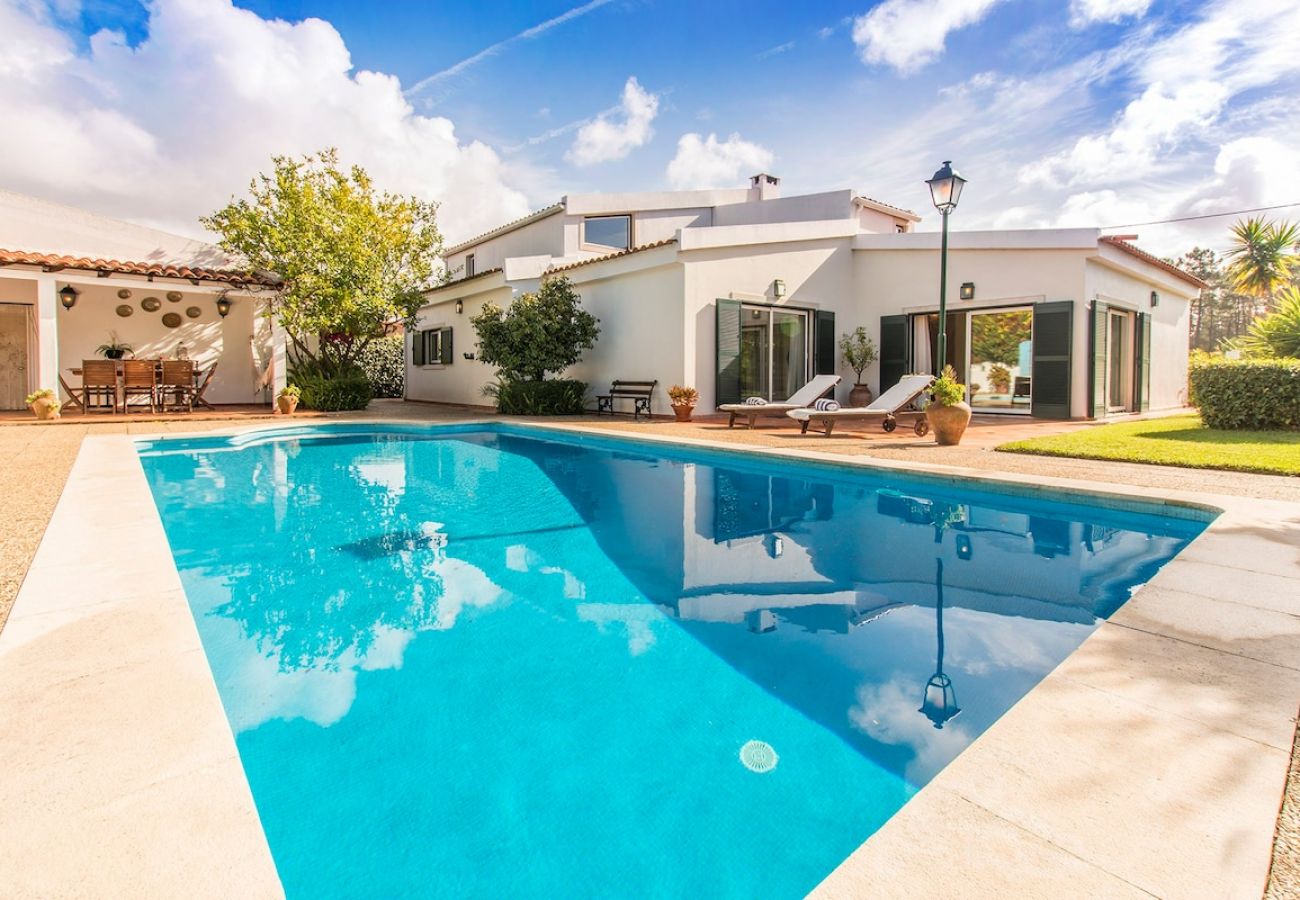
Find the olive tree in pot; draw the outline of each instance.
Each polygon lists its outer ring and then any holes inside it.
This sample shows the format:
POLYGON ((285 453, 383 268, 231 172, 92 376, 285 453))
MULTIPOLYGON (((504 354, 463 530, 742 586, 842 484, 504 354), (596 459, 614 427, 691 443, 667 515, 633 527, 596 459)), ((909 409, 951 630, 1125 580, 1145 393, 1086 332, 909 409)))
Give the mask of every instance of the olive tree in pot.
POLYGON ((693 410, 698 402, 698 391, 692 387, 673 385, 668 391, 671 406, 678 422, 687 422, 691 421, 693 410))
POLYGON ((931 387, 931 402, 926 408, 926 417, 935 434, 938 445, 955 445, 959 443, 970 421, 972 414, 971 406, 965 402, 965 385, 958 382, 956 373, 951 365, 947 365, 931 387))
POLYGON ((863 373, 878 357, 876 346, 867 333, 865 328, 860 326, 852 333, 842 335, 839 344, 843 364, 855 371, 855 383, 850 392, 849 405, 853 407, 862 407, 868 405, 873 397, 870 388, 861 382, 863 373))

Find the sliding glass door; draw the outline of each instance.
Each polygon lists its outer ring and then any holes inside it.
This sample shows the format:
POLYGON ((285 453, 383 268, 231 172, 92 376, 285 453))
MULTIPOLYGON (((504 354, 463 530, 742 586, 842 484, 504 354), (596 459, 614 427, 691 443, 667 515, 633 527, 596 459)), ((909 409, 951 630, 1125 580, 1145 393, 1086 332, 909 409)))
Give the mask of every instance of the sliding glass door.
POLYGON ((757 396, 770 401, 784 401, 807 382, 809 355, 809 314, 804 311, 780 310, 766 307, 746 306, 741 308, 739 381, 741 399, 757 396))
POLYGON ((975 411, 1029 413, 1031 407, 1033 314, 1030 308, 970 312, 968 381, 971 406, 975 411))

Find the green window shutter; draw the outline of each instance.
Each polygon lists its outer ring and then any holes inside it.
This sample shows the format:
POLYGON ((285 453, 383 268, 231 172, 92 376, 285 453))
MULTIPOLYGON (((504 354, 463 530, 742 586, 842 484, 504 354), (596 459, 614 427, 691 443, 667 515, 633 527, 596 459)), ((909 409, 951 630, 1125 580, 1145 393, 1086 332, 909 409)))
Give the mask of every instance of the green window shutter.
POLYGON ((1106 378, 1108 369, 1107 362, 1108 322, 1109 305, 1094 300, 1091 319, 1091 341, 1092 361, 1090 377, 1090 411, 1093 418, 1105 418, 1107 408, 1106 378))
POLYGON ((411 361, 413 366, 422 366, 426 364, 426 354, 425 331, 416 331, 412 333, 411 348, 411 361))
POLYGON ((716 304, 716 353, 717 375, 715 387, 715 404, 740 403, 740 374, 741 302, 728 299, 717 299, 716 304))
POLYGON ((441 351, 440 362, 445 365, 450 365, 453 361, 452 327, 441 328, 441 351))
POLYGON ((909 316, 904 315, 881 316, 880 325, 880 350, 878 359, 880 370, 879 393, 883 393, 901 380, 904 375, 909 374, 910 366, 909 316))
POLYGON ((1135 370, 1135 408, 1139 411, 1148 411, 1150 407, 1151 338, 1151 315, 1147 313, 1138 313, 1136 317, 1136 326, 1137 330, 1135 344, 1136 349, 1135 370))
POLYGON ((834 375, 838 369, 837 346, 835 327, 835 312, 819 310, 815 315, 815 331, 814 374, 819 375, 834 375))
POLYGON ((1070 410, 1073 331, 1073 301, 1056 301, 1035 304, 1033 310, 1033 332, 1031 382, 1031 412, 1034 417, 1056 419, 1070 419, 1070 410))

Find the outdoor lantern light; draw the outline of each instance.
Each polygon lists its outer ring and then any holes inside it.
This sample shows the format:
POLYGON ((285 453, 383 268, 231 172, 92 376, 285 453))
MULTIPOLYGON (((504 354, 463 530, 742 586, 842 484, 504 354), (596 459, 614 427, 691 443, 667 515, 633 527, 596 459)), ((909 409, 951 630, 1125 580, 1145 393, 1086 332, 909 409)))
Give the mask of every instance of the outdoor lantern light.
POLYGON ((75 305, 78 295, 78 291, 70 285, 66 285, 57 292, 63 307, 70 310, 75 305))
POLYGON ((956 538, 956 551, 958 559, 967 561, 971 559, 973 555, 973 548, 970 535, 960 534, 956 538))
POLYGON ((785 282, 781 279, 775 279, 773 282, 773 296, 778 299, 784 297, 786 293, 786 287, 785 282))
POLYGON ((941 268, 936 368, 941 371, 946 362, 946 279, 949 215, 956 207, 966 180, 953 170, 950 161, 944 161, 943 165, 927 183, 930 189, 934 205, 942 216, 941 268))
POLYGON ((972 282, 964 282, 960 287, 960 299, 965 300, 970 300, 974 299, 975 293, 975 284, 972 282))
POLYGON ((1155 291, 1151 291, 1150 296, 1150 306, 1154 308, 1158 306, 1159 302, 1159 294, 1155 291))
POLYGON ((220 316, 224 318, 229 314, 231 307, 231 301, 225 296, 223 295, 217 298, 216 303, 217 310, 220 316))
POLYGON ((936 605, 937 657, 935 673, 929 678, 925 687, 922 706, 918 711, 924 714, 933 724, 936 729, 942 729, 944 725, 961 711, 957 704, 951 680, 943 671, 944 638, 942 617, 943 609, 943 564, 941 559, 936 559, 936 581, 937 601, 936 605))
POLYGON ((455 312, 458 314, 462 314, 464 309, 463 300, 458 299, 455 303, 455 312))

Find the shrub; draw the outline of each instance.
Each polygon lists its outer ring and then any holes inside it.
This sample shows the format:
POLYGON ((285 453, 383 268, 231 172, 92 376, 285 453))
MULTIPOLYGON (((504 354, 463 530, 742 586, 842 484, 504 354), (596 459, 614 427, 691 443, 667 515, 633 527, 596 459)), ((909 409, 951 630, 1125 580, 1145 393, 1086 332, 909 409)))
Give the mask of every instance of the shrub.
POLYGON ((1264 360, 1216 361, 1193 366, 1190 373, 1190 389, 1192 401, 1200 410, 1205 426, 1218 429, 1278 430, 1300 428, 1300 360, 1292 359, 1264 360))
POLYGON ((1230 347, 1241 351, 1251 358, 1300 358, 1300 287, 1292 286, 1279 293, 1275 310, 1254 320, 1250 325, 1247 334, 1227 343, 1230 347))
POLYGON ((934 404, 941 406, 950 406, 962 402, 965 396, 965 386, 958 381, 956 373, 951 365, 947 365, 931 387, 931 393, 934 404))
POLYGON ((488 387, 485 392, 495 398, 499 413, 511 415, 578 415, 583 413, 587 385, 581 381, 565 379, 534 381, 500 381, 488 387))
POLYGON ((301 403, 308 408, 320 411, 340 411, 365 409, 372 397, 371 386, 365 375, 359 370, 353 370, 336 377, 330 378, 315 374, 305 375, 295 375, 295 383, 301 389, 301 403))
POLYGON ((485 303, 479 314, 469 319, 478 336, 479 360, 495 367, 503 380, 518 383, 543 380, 547 374, 559 374, 579 361, 583 350, 592 349, 600 332, 599 320, 582 308, 580 297, 569 280, 563 277, 553 277, 543 282, 536 293, 525 293, 517 298, 504 310, 491 302, 485 303))
POLYGON ((404 393, 404 338, 400 334, 374 339, 360 354, 357 361, 369 382, 374 396, 380 398, 401 398, 404 393))

